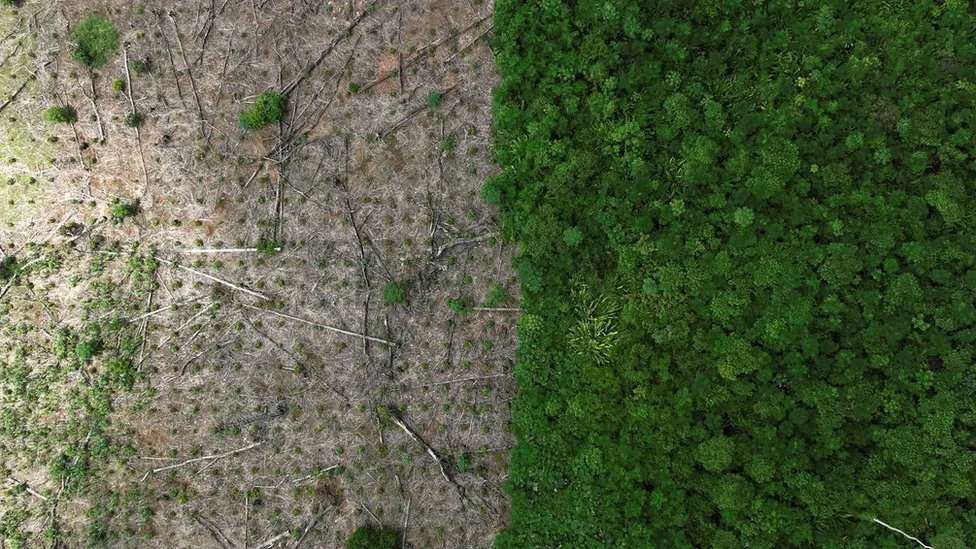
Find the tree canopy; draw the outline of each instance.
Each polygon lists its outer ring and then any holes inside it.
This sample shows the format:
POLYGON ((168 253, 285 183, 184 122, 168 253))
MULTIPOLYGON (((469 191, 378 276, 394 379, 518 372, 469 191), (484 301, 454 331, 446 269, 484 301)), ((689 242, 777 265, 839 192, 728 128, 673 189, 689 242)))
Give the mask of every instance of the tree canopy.
POLYGON ((976 537, 973 486, 976 481, 976 369, 976 234, 973 131, 976 94, 976 17, 968 2, 716 1, 498 1, 495 46, 502 79, 495 96, 495 151, 502 171, 485 184, 482 197, 501 206, 505 233, 521 243, 516 265, 523 293, 514 424, 518 439, 508 489, 513 501, 511 527, 496 542, 499 547, 902 547, 905 539, 873 521, 878 518, 941 549, 963 547, 976 537))

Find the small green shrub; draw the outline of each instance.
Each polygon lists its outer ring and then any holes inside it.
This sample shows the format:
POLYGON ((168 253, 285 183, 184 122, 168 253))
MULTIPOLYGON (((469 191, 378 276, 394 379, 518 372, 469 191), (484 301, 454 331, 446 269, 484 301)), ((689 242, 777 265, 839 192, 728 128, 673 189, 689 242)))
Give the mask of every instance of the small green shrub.
POLYGON ((112 89, 117 92, 121 92, 125 90, 125 82, 121 79, 114 79, 111 84, 112 89))
POLYGON ((427 96, 427 104, 428 108, 433 110, 437 108, 442 104, 443 94, 435 91, 431 91, 427 96))
POLYGON ((118 34, 111 22, 100 16, 89 16, 80 23, 70 35, 70 39, 76 44, 72 52, 73 57, 81 63, 91 68, 97 68, 106 64, 109 57, 115 54, 118 49, 118 34))
POLYGON ((348 86, 348 90, 350 94, 355 94, 359 91, 360 87, 359 83, 354 82, 350 82, 348 86))
POLYGON ((509 296, 504 287, 494 283, 490 284, 488 292, 485 299, 485 307, 494 307, 509 300, 509 296))
POLYGON ((88 364, 94 356, 100 352, 102 348, 102 343, 100 339, 93 339, 85 342, 78 343, 75 350, 78 358, 82 364, 88 364))
POLYGON ((256 242, 255 246, 258 252, 268 256, 276 254, 281 249, 282 245, 280 241, 268 239, 262 237, 256 242))
POLYGON ((250 130, 256 130, 283 119, 286 112, 287 97, 283 94, 267 91, 260 94, 251 108, 240 113, 240 124, 243 129, 250 130))
POLYGON ((77 121, 77 113, 73 108, 68 106, 62 107, 58 107, 54 106, 45 110, 43 114, 45 121, 52 123, 73 123, 77 121))
POLYGON ((109 216, 114 223, 121 223, 125 218, 133 216, 137 214, 139 210, 138 202, 125 203, 117 198, 113 200, 112 205, 109 210, 109 216))
POLYGON ((441 147, 445 152, 449 152, 453 150, 455 145, 454 140, 450 137, 446 137, 448 138, 443 139, 441 143, 441 147))
POLYGON ((406 303, 406 291, 403 283, 392 281, 386 284, 383 291, 383 303, 388 306, 395 305, 400 305, 406 303))
POLYGON ((471 304, 466 300, 462 298, 452 298, 447 300, 447 305, 450 310, 455 313, 460 314, 470 313, 473 309, 471 304))
POLYGON ((395 549, 399 546, 398 537, 395 531, 385 528, 376 528, 365 526, 357 529, 350 537, 346 545, 347 549, 395 549))

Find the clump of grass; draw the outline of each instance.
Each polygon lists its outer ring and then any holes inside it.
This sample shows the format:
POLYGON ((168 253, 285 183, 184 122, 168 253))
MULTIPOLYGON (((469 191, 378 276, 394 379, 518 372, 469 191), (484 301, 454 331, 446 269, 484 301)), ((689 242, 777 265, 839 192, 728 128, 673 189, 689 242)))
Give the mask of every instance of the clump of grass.
POLYGON ((401 305, 406 303, 406 289, 402 283, 394 281, 390 281, 385 286, 383 292, 383 299, 384 305, 390 306, 393 305, 401 305))
POLYGON ((457 314, 463 314, 471 312, 473 308, 470 302, 462 298, 452 298, 447 300, 447 305, 449 309, 453 312, 457 314))
POLYGON ((77 121, 77 113, 73 108, 68 106, 60 107, 54 106, 45 110, 43 114, 45 121, 52 123, 73 123, 77 121))
POLYGON ((464 473, 470 470, 470 460, 466 454, 461 454, 456 458, 455 463, 456 467, 459 472, 464 473))
POLYGON ((286 96, 276 92, 267 91, 261 93, 257 98, 254 104, 250 109, 243 111, 240 115, 240 124, 243 129, 250 130, 256 130, 283 119, 285 115, 287 100, 286 96))
POLYGON ((70 38, 75 44, 72 54, 74 58, 83 64, 91 68, 98 68, 106 64, 110 56, 114 55, 118 49, 118 34, 111 22, 100 16, 89 16, 80 23, 71 34, 70 38))
POLYGON ((431 91, 427 96, 427 104, 428 108, 433 110, 437 108, 442 104, 443 94, 435 91, 431 91))

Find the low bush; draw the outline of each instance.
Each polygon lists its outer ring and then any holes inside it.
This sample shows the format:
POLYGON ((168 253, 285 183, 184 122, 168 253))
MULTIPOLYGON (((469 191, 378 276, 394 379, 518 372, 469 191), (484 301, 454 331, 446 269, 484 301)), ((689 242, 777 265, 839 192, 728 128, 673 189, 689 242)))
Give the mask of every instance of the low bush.
POLYGON ((118 34, 111 22, 101 16, 89 16, 80 23, 70 34, 70 40, 75 44, 72 54, 77 61, 91 68, 98 68, 105 65, 110 57, 116 53, 119 47, 118 34))
POLYGON ((287 97, 282 94, 268 91, 260 94, 251 108, 240 113, 240 124, 243 129, 250 130, 256 130, 283 119, 286 113, 287 97))
POLYGON ((53 106, 45 110, 43 114, 45 121, 52 123, 73 123, 77 121, 77 116, 76 112, 73 108, 68 106, 62 107, 53 106))

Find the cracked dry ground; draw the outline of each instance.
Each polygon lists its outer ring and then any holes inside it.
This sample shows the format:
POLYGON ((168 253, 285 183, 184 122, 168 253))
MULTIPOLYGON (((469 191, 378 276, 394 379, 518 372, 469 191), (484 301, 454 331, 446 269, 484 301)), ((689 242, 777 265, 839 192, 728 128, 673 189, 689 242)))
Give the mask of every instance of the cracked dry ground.
MULTIPOLYGON (((3 96, 26 84, 2 113, 5 135, 0 240, 3 254, 37 262, 4 290, 0 319, 8 374, 16 361, 25 370, 24 386, 3 385, 18 437, 0 437, 0 507, 8 538, 34 545, 146 547, 334 547, 362 524, 390 526, 409 547, 485 547, 505 524, 508 504, 502 491, 514 438, 509 429, 517 288, 509 266, 514 249, 501 241, 496 216, 477 196, 482 182, 494 169, 490 162, 491 4, 477 1, 318 2, 275 0, 138 3, 29 0, 3 15, 3 96), (78 490, 66 493, 67 480, 45 461, 70 443, 57 438, 76 412, 65 405, 110 366, 94 358, 86 368, 53 376, 63 365, 56 352, 57 334, 118 318, 118 340, 103 343, 109 351, 131 340, 137 379, 131 389, 112 393, 106 439, 128 451, 104 455, 78 490), (94 12, 112 20, 125 47, 92 74, 71 58, 68 36, 77 23, 94 12), (288 112, 283 122, 252 133, 240 130, 237 116, 264 90, 288 91, 288 112), (71 105, 79 115, 75 125, 44 125, 41 111, 50 105, 71 105), (139 204, 139 214, 113 224, 109 213, 115 200, 139 204), (18 409, 15 398, 43 381, 36 406, 18 409), (391 282, 405 289, 406 303, 383 302, 391 282), (133 107, 145 118, 138 131, 122 123, 133 107), (277 254, 252 251, 261 239, 281 244, 277 254), (135 61, 149 63, 147 75, 130 70, 135 61)), ((97 437, 81 428, 75 442, 91 460, 97 437)))

